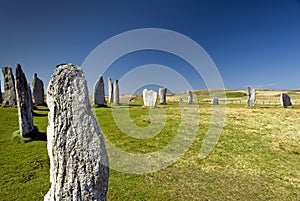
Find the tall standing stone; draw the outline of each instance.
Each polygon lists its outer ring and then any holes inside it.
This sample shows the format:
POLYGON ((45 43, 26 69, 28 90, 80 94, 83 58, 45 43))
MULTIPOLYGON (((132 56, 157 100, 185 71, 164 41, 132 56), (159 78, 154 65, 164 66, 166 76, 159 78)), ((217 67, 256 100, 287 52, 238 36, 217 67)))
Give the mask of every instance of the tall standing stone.
POLYGON ((154 107, 156 106, 157 96, 157 92, 156 92, 152 90, 144 89, 143 92, 143 98, 144 106, 149 106, 154 107))
POLYGON ((109 172, 108 161, 104 139, 97 122, 91 110, 91 106, 89 100, 89 95, 85 78, 83 73, 80 67, 69 64, 60 64, 56 69, 50 80, 47 92, 47 102, 49 109, 47 135, 47 147, 50 160, 50 178, 51 186, 47 194, 45 195, 44 200, 50 201, 57 200, 88 200, 107 201, 106 195, 108 187, 109 172))
POLYGON ((3 101, 2 93, 1 86, 1 79, 0 82, 0 103, 4 102, 3 101))
POLYGON ((285 93, 282 93, 280 96, 280 100, 281 104, 283 107, 292 106, 291 100, 289 95, 285 93))
POLYGON ((95 105, 104 106, 106 105, 105 100, 105 96, 104 85, 103 76, 101 76, 97 81, 94 87, 94 94, 93 99, 94 97, 94 103, 95 105))
POLYGON ((108 101, 109 103, 113 103, 113 84, 111 79, 109 76, 108 81, 108 101))
POLYGON ((44 103, 44 85, 42 80, 38 78, 36 73, 35 73, 32 80, 32 88, 33 92, 32 93, 33 99, 33 103, 39 105, 43 105, 44 103))
POLYGON ((187 92, 188 96, 188 104, 192 104, 193 102, 193 96, 192 92, 188 90, 187 92))
POLYGON ((34 127, 32 113, 32 107, 31 92, 25 75, 23 72, 20 64, 17 64, 16 69, 15 86, 16 90, 17 104, 18 110, 19 124, 20 134, 24 137, 25 137, 33 131, 34 131, 34 127))
POLYGON ((113 103, 117 105, 119 105, 120 104, 119 99, 119 89, 118 80, 115 80, 113 86, 113 103))
POLYGON ((2 67, 2 69, 4 80, 4 89, 3 100, 3 104, 8 105, 17 105, 16 99, 15 82, 14 77, 12 71, 13 70, 9 67, 2 67))
POLYGON ((212 100, 212 105, 219 105, 219 101, 217 97, 213 97, 212 100))
POLYGON ((166 104, 166 100, 167 88, 159 88, 160 103, 161 104, 166 104))
POLYGON ((256 96, 256 92, 255 88, 248 87, 247 92, 248 98, 247 102, 249 107, 251 107, 255 106, 256 96))

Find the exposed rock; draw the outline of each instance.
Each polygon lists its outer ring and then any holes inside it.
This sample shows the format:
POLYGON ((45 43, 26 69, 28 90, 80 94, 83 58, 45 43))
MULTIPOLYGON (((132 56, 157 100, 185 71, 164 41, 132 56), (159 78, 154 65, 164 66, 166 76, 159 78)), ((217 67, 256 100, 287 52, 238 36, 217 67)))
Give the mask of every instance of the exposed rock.
POLYGON ((187 92, 188 96, 188 104, 192 104, 193 102, 193 96, 192 92, 188 90, 187 92))
POLYGON ((113 103, 113 84, 111 79, 109 76, 108 81, 108 101, 109 103, 113 103))
POLYGON ((33 94, 32 92, 33 98, 33 103, 39 105, 43 105, 44 103, 44 85, 42 80, 38 78, 36 73, 35 73, 32 80, 32 86, 33 94))
POLYGON ((292 106, 291 100, 289 95, 285 93, 282 93, 280 96, 280 100, 281 104, 283 107, 292 106))
POLYGON ((166 100, 167 88, 159 88, 160 103, 161 104, 166 104, 166 100))
POLYGON ((0 82, 0 103, 4 102, 3 101, 2 93, 1 86, 1 79, 0 82))
POLYGON ((98 124, 91 110, 87 86, 84 75, 80 67, 69 64, 60 64, 56 69, 50 80, 47 92, 47 102, 49 109, 47 135, 47 145, 50 162, 50 179, 51 185, 50 189, 43 200, 88 200, 107 201, 106 195, 108 187, 109 168, 108 167, 108 158, 103 137, 98 124))
POLYGON ((213 97, 212 100, 212 104, 215 105, 219 105, 219 101, 217 97, 213 97))
POLYGON ((115 80, 113 86, 113 103, 117 105, 119 105, 120 104, 119 99, 119 89, 118 80, 115 80))
POLYGON ((97 81, 95 84, 94 89, 94 94, 93 99, 94 97, 94 103, 95 105, 104 106, 106 105, 105 100, 105 96, 104 85, 103 76, 101 76, 97 81))
POLYGON ((248 87, 247 91, 248 93, 247 92, 248 97, 248 101, 247 102, 249 107, 251 107, 255 106, 256 96, 256 92, 255 88, 248 87))
POLYGON ((9 67, 2 67, 2 69, 4 80, 4 89, 3 100, 3 104, 8 105, 17 105, 16 99, 15 82, 14 77, 12 71, 13 70, 9 67))
POLYGON ((15 86, 16 90, 17 104, 18 110, 19 124, 20 134, 24 137, 25 137, 29 134, 34 131, 34 127, 32 113, 32 105, 31 92, 25 75, 23 72, 20 64, 17 64, 16 69, 15 86))
POLYGON ((154 107, 156 106, 157 96, 157 92, 156 92, 152 90, 144 89, 143 92, 143 96, 144 106, 149 106, 154 107))

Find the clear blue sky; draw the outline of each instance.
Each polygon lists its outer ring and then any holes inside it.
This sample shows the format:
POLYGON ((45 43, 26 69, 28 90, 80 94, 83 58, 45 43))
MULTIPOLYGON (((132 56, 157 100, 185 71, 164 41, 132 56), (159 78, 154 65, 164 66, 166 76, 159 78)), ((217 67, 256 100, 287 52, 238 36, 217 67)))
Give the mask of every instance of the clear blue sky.
MULTIPOLYGON (((48 85, 49 79, 57 64, 64 63, 70 63, 81 65, 90 52, 100 44, 111 37, 129 30, 143 28, 160 28, 172 30, 185 35, 195 41, 205 49, 215 63, 222 77, 226 88, 235 89, 243 89, 247 86, 274 89, 289 89, 300 88, 300 0, 208 0, 204 1, 164 0, 155 0, 151 1, 141 0, 127 0, 111 1, 105 0, 91 1, 25 0, 2 0, 0 8, 0 65, 15 67, 16 63, 21 64, 30 83, 34 72, 48 85)), ((143 51, 121 59, 113 65, 107 75, 117 80, 127 71, 139 65, 154 63, 170 66, 186 77, 191 76, 191 80, 195 79, 193 72, 185 71, 183 62, 170 55, 164 55, 160 52, 143 51), (118 70, 122 66, 123 71, 118 70)), ((193 88, 203 88, 203 83, 192 82, 193 88)), ((120 91, 126 92, 125 87, 120 84, 120 91)), ((3 84, 2 72, 0 78, 3 84)))

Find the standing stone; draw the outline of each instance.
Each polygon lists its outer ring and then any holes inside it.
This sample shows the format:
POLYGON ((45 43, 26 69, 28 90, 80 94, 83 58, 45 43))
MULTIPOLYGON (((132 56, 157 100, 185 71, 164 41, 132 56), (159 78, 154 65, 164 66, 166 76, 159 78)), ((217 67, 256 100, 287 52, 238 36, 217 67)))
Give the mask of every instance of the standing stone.
POLYGON ((113 103, 117 105, 119 105, 120 104, 119 99, 119 91, 118 80, 115 80, 113 86, 113 103))
POLYGON ((217 97, 213 97, 212 102, 213 105, 219 105, 219 101, 217 97))
POLYGON ((31 106, 32 109, 34 109, 33 98, 32 97, 32 93, 30 87, 30 83, 28 83, 29 93, 29 101, 31 102, 29 102, 31 106))
POLYGON ((43 105, 44 103, 44 85, 42 80, 38 78, 36 73, 35 73, 32 80, 32 86, 33 94, 32 92, 33 98, 33 103, 39 105, 43 105))
POLYGON ((107 105, 105 103, 105 94, 104 87, 103 76, 101 76, 97 81, 94 87, 94 104, 96 105, 103 106, 107 105))
POLYGON ((4 102, 3 101, 2 93, 1 86, 1 79, 0 82, 0 103, 4 102))
POLYGON ((91 110, 91 106, 89 100, 89 95, 85 78, 83 73, 80 67, 69 64, 60 64, 56 69, 50 80, 47 92, 47 103, 49 107, 47 135, 47 147, 50 160, 50 178, 51 186, 47 194, 45 195, 44 200, 50 201, 59 200, 88 200, 107 201, 106 195, 108 188, 109 169, 108 164, 108 158, 103 137, 98 124, 91 110))
POLYGON ((166 104, 166 100, 167 88, 159 88, 160 103, 161 104, 166 104))
POLYGON ((2 67, 2 70, 4 78, 4 89, 3 100, 3 104, 8 105, 17 105, 16 99, 15 82, 14 77, 12 71, 13 70, 9 67, 2 67))
POLYGON ((285 93, 282 93, 280 96, 280 100, 281 104, 283 107, 292 106, 291 100, 289 95, 285 93))
POLYGON ((17 104, 18 110, 19 124, 20 134, 24 137, 28 136, 33 130, 34 132, 34 127, 32 113, 32 102, 30 93, 31 93, 25 74, 23 72, 20 64, 17 64, 16 69, 15 86, 16 90, 17 104))
POLYGON ((108 81, 108 101, 109 103, 113 103, 113 84, 111 79, 109 76, 108 81))
POLYGON ((256 92, 255 88, 248 87, 247 93, 248 97, 248 101, 247 102, 249 107, 251 107, 255 106, 256 96, 256 92))
POLYGON ((188 96, 188 104, 192 104, 193 102, 193 96, 192 92, 188 90, 187 92, 188 96))
POLYGON ((156 107, 154 106, 156 106, 157 96, 157 92, 156 92, 152 90, 144 89, 143 92, 143 98, 144 106, 156 107))

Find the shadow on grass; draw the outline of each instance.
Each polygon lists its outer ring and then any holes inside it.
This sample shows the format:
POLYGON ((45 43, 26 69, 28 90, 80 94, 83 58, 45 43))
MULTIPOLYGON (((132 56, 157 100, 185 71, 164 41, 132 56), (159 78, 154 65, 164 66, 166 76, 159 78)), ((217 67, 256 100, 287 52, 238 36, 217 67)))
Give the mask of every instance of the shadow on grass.
POLYGON ((18 130, 13 133, 13 141, 17 141, 19 143, 27 143, 33 141, 47 141, 47 136, 45 132, 40 132, 37 127, 34 127, 34 130, 26 135, 27 136, 22 137, 19 130, 18 130))
MULTIPOLYGON (((34 116, 38 116, 42 117, 43 116, 47 116, 49 114, 42 114, 36 113, 36 112, 32 110, 32 115, 34 116)), ((44 111, 46 111, 45 109, 44 111)), ((48 109, 48 111, 49 111, 49 110, 48 109)))

